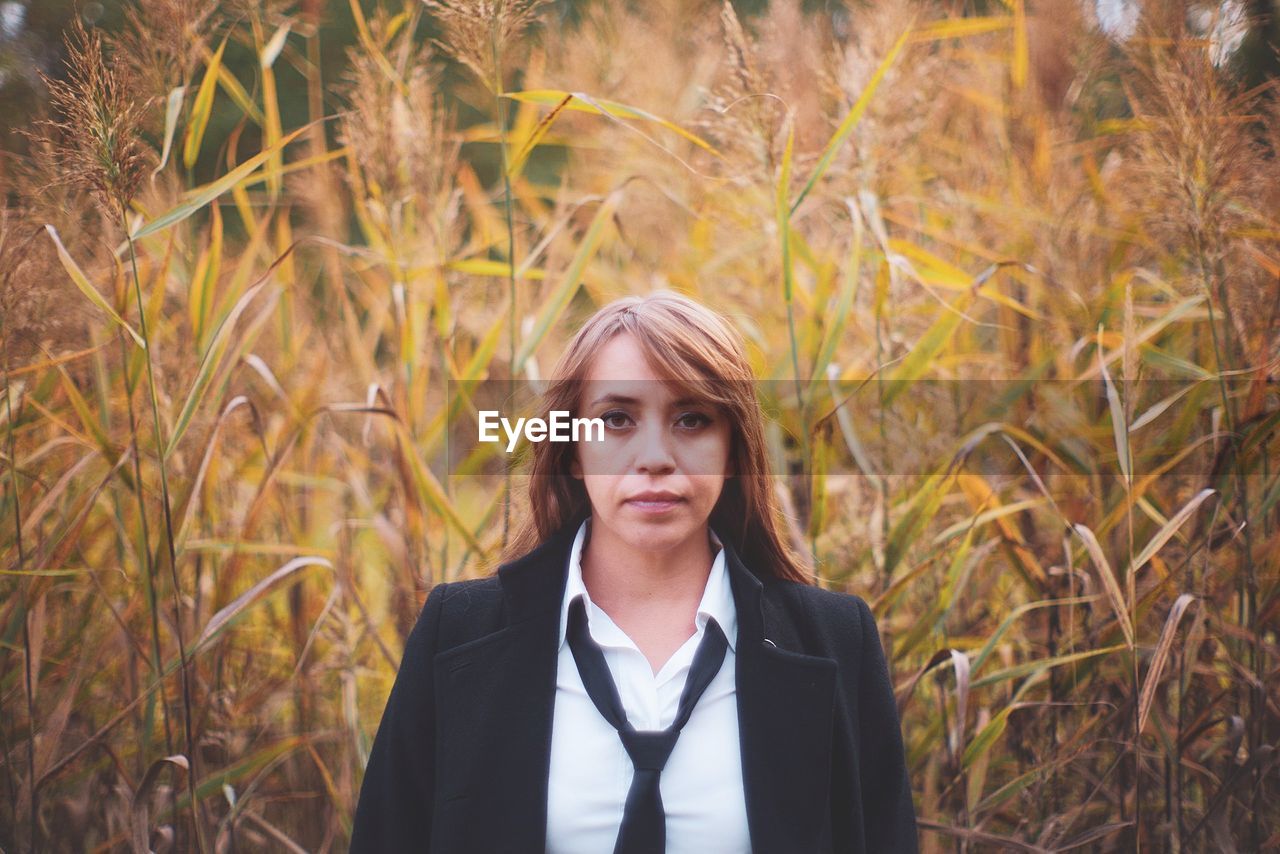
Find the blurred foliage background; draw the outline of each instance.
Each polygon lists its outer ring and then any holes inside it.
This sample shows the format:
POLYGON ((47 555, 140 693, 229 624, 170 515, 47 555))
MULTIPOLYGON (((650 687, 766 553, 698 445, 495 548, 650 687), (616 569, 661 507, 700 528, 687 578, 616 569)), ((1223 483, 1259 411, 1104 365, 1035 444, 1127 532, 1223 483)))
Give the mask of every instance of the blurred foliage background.
POLYGON ((769 411, 777 490, 819 584, 865 596, 877 614, 897 688, 925 851, 1257 851, 1280 846, 1280 507, 1280 250, 1276 25, 1271 4, 1044 0, 885 3, 537 2, 530 0, 148 0, 130 2, 0 1, 0 125, 5 203, 0 240, 0 337, 4 382, 0 502, 0 844, 4 850, 345 850, 366 755, 408 632, 432 583, 492 572, 520 502, 520 478, 486 475, 498 461, 450 442, 474 427, 457 392, 463 381, 539 381, 580 319, 615 296, 666 287, 691 293, 729 316, 748 340, 769 411))

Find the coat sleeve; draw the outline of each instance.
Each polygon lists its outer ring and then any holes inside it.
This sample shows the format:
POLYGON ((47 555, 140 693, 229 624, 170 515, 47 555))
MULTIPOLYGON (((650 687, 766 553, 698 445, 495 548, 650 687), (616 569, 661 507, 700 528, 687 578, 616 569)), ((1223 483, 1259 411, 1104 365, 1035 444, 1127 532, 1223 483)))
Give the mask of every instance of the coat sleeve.
POLYGON ((376 854, 425 850, 430 840, 435 769, 435 698, 433 665, 446 583, 434 585, 411 632, 369 756, 355 814, 350 850, 354 854, 376 854))
POLYGON ((915 854, 918 850, 918 834, 901 728, 891 682, 878 631, 871 610, 861 598, 855 597, 860 613, 862 632, 862 651, 858 690, 859 701, 860 786, 863 800, 862 811, 865 821, 866 851, 887 854, 915 854))

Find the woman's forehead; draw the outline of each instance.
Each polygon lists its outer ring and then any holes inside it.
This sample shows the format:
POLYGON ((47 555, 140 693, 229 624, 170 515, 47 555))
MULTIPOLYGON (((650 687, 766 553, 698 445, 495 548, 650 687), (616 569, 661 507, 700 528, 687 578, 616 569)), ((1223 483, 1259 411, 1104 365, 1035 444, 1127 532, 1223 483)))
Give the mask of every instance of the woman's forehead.
POLYGON ((594 378, 581 383, 579 398, 586 406, 609 404, 644 404, 695 405, 712 403, 724 397, 722 389, 718 394, 714 381, 653 380, 594 378))

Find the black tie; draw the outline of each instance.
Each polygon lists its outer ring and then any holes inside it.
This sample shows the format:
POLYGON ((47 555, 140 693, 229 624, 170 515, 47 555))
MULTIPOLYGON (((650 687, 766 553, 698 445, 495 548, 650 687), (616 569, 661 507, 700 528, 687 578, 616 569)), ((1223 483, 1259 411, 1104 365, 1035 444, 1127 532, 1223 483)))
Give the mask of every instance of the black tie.
POLYGON ((587 693, 603 717, 616 728, 635 769, 613 854, 663 854, 665 847, 665 814, 659 787, 660 775, 695 705, 720 668, 726 653, 727 641, 716 620, 708 618, 703 637, 695 654, 681 694, 676 718, 666 730, 638 731, 628 721, 618 692, 601 649, 591 637, 587 627, 584 598, 579 596, 571 603, 567 631, 569 644, 587 693))

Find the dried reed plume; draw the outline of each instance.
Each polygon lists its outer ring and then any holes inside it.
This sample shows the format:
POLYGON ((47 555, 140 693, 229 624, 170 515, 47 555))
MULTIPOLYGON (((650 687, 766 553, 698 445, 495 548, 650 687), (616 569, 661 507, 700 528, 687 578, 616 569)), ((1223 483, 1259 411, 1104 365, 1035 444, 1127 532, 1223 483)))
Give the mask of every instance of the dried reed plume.
MULTIPOLYGON (((939 91, 936 82, 945 75, 946 58, 920 49, 901 59, 887 71, 876 95, 833 171, 833 181, 845 172, 853 177, 857 189, 870 188, 880 192, 895 176, 909 179, 922 166, 917 159, 900 157, 900 152, 918 144, 930 128, 939 126, 956 109, 951 95, 939 91)), ((913 21, 927 20, 926 7, 915 1, 889 4, 873 4, 850 12, 848 39, 841 39, 835 53, 833 74, 840 92, 837 109, 830 121, 834 127, 860 97, 893 44, 913 21)))
POLYGON ((703 123, 735 162, 761 167, 771 176, 778 158, 779 136, 786 110, 775 93, 775 81, 760 70, 756 44, 745 31, 731 3, 725 0, 720 15, 724 36, 725 64, 725 81, 715 91, 710 103, 717 115, 703 123))
MULTIPOLYGON (((428 45, 415 45, 411 32, 404 27, 386 51, 404 85, 391 80, 378 63, 364 51, 352 49, 348 54, 351 64, 344 93, 352 109, 343 120, 340 133, 343 143, 350 146, 360 170, 350 176, 357 192, 362 190, 390 216, 416 197, 426 201, 447 194, 456 165, 459 145, 449 139, 450 126, 439 99, 438 74, 432 64, 433 53, 428 45)), ((379 17, 370 23, 375 36, 386 27, 379 17)))
POLYGON ((57 118, 39 122, 50 135, 62 137, 56 149, 60 180, 89 189, 106 211, 119 212, 125 209, 139 190, 153 158, 153 153, 141 138, 140 127, 145 118, 145 107, 131 100, 126 82, 105 59, 101 36, 96 32, 87 32, 78 17, 67 40, 68 58, 68 80, 54 80, 42 74, 57 118))
MULTIPOLYGON (((1132 58, 1138 78, 1127 96, 1142 125, 1133 142, 1131 172, 1144 187, 1142 213, 1153 234, 1169 247, 1181 247, 1196 261, 1201 285, 1210 291, 1235 328, 1238 341, 1257 340, 1256 322, 1270 319, 1267 309, 1274 309, 1274 279, 1268 275, 1259 280, 1245 272, 1253 270, 1242 236, 1250 228, 1268 228, 1269 193, 1275 193, 1274 166, 1256 135, 1264 93, 1276 81, 1242 92, 1212 60, 1211 49, 1184 37, 1164 46, 1152 40, 1148 48, 1135 47, 1132 58)), ((1256 357, 1263 362, 1270 354, 1259 350, 1256 357)))
POLYGON ((148 97, 164 97, 172 88, 189 83, 207 50, 207 35, 216 5, 208 0, 138 0, 137 4, 125 7, 125 26, 119 34, 110 39, 109 46, 134 90, 148 97))
POLYGON ((1134 56, 1134 68, 1139 74, 1138 84, 1129 91, 1129 99, 1142 124, 1135 146, 1136 163, 1156 195, 1147 197, 1152 225, 1169 240, 1207 241, 1215 247, 1248 217, 1249 200, 1264 169, 1259 148, 1253 140, 1248 115, 1258 106, 1258 91, 1237 92, 1212 64, 1205 48, 1178 39, 1171 47, 1152 45, 1143 56, 1134 56))
POLYGON ((472 70, 491 91, 497 93, 503 90, 502 69, 498 66, 507 46, 517 41, 534 22, 547 0, 421 0, 439 19, 445 38, 436 42, 446 53, 472 70))

